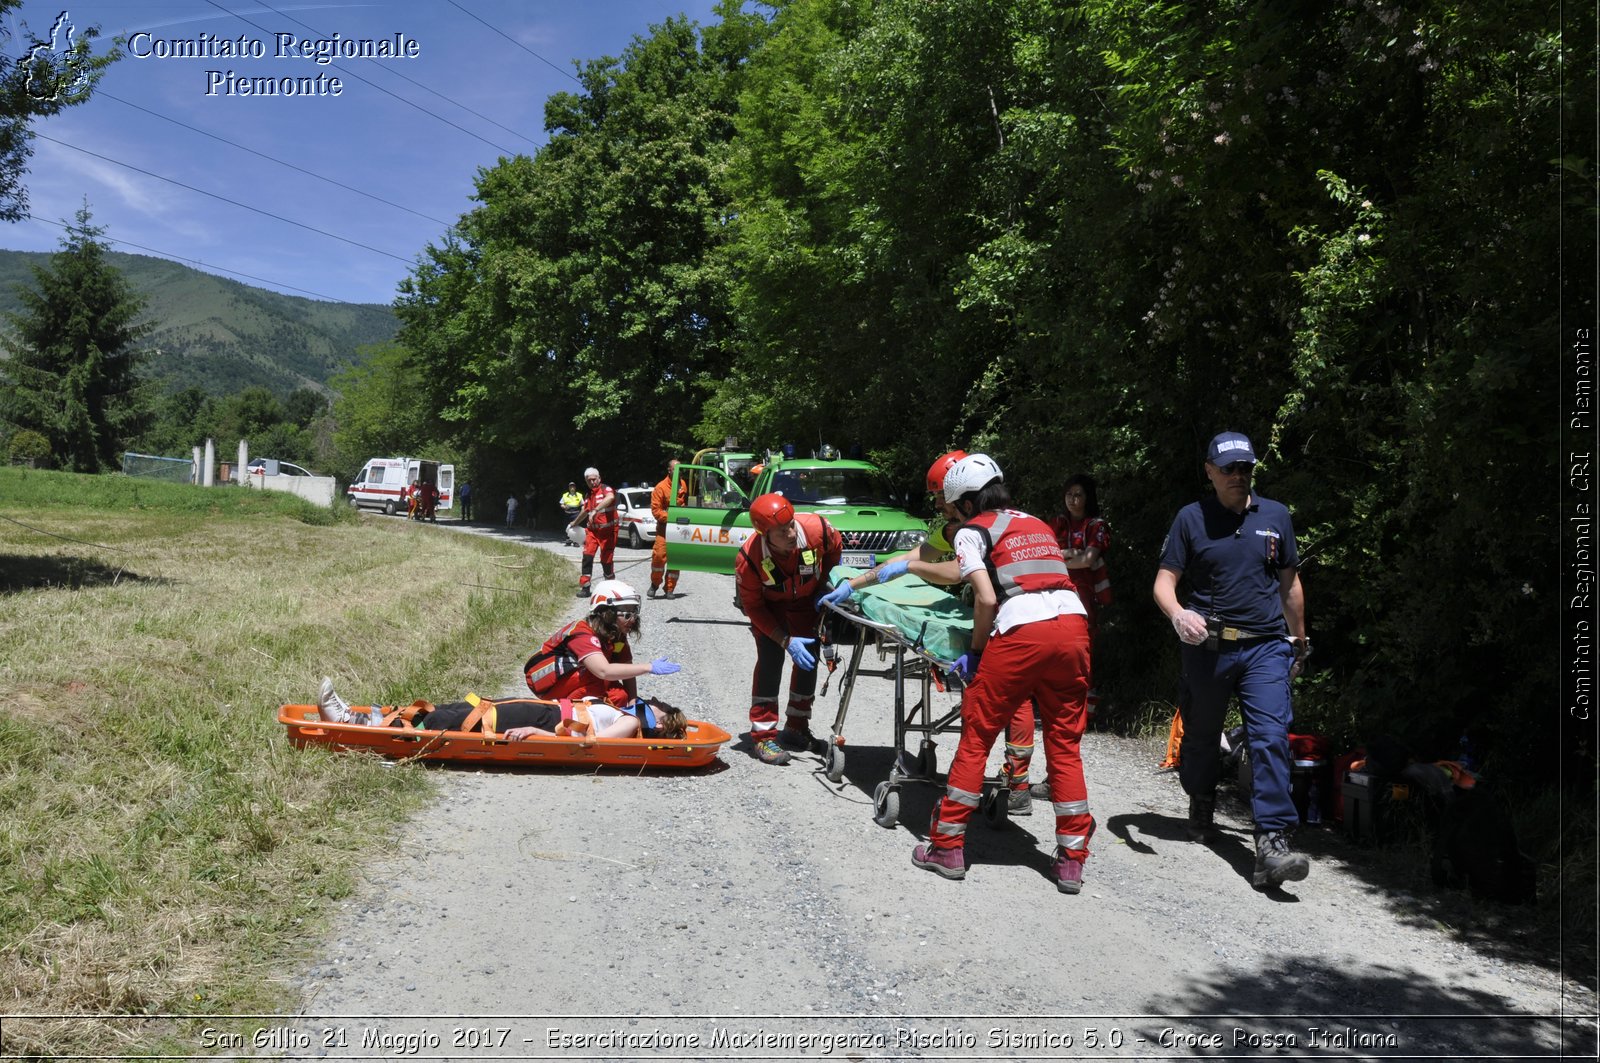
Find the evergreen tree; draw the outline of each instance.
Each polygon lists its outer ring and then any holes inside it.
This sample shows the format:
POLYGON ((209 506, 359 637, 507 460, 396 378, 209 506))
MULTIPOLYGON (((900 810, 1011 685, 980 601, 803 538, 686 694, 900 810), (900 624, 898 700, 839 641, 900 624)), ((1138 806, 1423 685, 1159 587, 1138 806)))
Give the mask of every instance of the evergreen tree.
POLYGON ((144 301, 105 258, 107 248, 98 240, 105 230, 93 224, 86 204, 68 227, 60 249, 45 267, 33 267, 37 289, 18 288, 23 311, 6 315, 14 334, 9 358, 0 369, 6 384, 5 416, 15 427, 36 430, 48 440, 54 465, 91 473, 115 465, 124 440, 139 431, 145 416, 135 371, 139 354, 134 343, 150 329, 138 321, 144 301))

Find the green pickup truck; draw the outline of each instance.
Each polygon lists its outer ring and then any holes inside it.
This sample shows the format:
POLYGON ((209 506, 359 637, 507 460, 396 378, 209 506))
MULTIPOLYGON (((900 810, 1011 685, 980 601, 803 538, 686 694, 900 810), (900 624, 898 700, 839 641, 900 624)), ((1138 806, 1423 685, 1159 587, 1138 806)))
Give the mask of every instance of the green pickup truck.
POLYGON ((680 464, 675 473, 674 498, 684 498, 684 504, 670 507, 666 535, 672 569, 732 573, 738 549, 754 533, 748 509, 751 498, 774 492, 784 495, 799 512, 816 512, 841 532, 845 544, 842 563, 863 569, 895 554, 914 548, 927 539, 927 523, 907 513, 885 474, 869 462, 833 457, 793 458, 771 455, 761 467, 748 494, 727 469, 705 465, 680 464))

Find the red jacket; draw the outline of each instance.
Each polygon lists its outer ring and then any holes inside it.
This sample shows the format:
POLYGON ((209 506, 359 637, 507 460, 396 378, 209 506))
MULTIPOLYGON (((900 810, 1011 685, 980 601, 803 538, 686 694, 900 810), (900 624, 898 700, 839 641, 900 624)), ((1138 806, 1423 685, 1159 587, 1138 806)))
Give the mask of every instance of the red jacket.
MULTIPOLYGON (((565 642, 568 659, 558 670, 554 687, 536 695, 550 700, 583 698, 588 697, 613 701, 630 696, 629 681, 609 682, 596 676, 580 663, 583 658, 598 652, 611 663, 632 663, 631 647, 625 640, 607 646, 585 620, 578 620, 564 627, 544 642, 541 652, 555 651, 565 642)), ((531 690, 533 685, 531 674, 528 678, 531 690)))
POLYGON ((795 632, 790 629, 790 614, 808 615, 814 613, 816 599, 825 591, 827 577, 840 561, 843 549, 841 534, 817 514, 801 513, 796 518, 801 530, 796 550, 783 559, 770 554, 763 534, 752 535, 741 547, 736 560, 735 574, 738 594, 746 615, 758 632, 780 642, 795 632))
POLYGON ((609 532, 614 533, 617 522, 617 512, 613 489, 602 483, 587 496, 583 505, 583 511, 590 514, 586 525, 589 530, 602 537, 609 532), (613 504, 608 508, 603 510, 599 509, 608 495, 613 496, 613 504))

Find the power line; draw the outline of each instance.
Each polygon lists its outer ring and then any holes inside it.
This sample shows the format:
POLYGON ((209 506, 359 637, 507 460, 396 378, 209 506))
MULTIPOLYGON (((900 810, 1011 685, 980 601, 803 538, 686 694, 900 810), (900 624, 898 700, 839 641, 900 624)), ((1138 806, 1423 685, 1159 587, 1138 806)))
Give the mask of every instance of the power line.
MULTIPOLYGON (((96 238, 103 241, 148 252, 160 258, 182 263, 192 263, 203 271, 212 269, 279 288, 287 289, 336 303, 348 303, 349 301, 267 278, 263 278, 215 265, 208 266, 201 260, 195 259, 128 241, 102 235, 96 238)), ((28 212, 25 217, 40 224, 52 225, 70 231, 70 226, 62 222, 41 218, 28 212)))
POLYGON ((356 194, 450 229, 453 223, 433 217, 296 165, 209 132, 97 89, 94 98, 106 98, 201 135, 356 194))
POLYGON ((506 33, 460 5, 456 0, 447 0, 451 5, 507 40, 514 45, 581 86, 584 84, 569 71, 564 70, 506 33))
MULTIPOLYGON (((512 135, 520 138, 537 147, 539 142, 523 133, 508 127, 489 117, 413 79, 391 66, 384 66, 380 63, 377 67, 467 112, 512 135)), ((262 7, 321 36, 327 36, 324 32, 284 12, 274 8, 262 0, 257 0, 262 7)))
MULTIPOLYGON (((332 69, 383 93, 480 141, 507 156, 516 156, 518 152, 495 143, 395 93, 388 89, 336 64, 330 64, 332 69)), ((256 28, 267 35, 274 32, 248 18, 231 11, 215 0, 205 0, 208 4, 241 21, 256 28)))
POLYGON ((413 264, 412 260, 328 231, 229 198, 176 180, 34 131, 31 135, 58 145, 171 184, 253 212, 275 220, 301 228, 401 262, 409 266, 413 264))

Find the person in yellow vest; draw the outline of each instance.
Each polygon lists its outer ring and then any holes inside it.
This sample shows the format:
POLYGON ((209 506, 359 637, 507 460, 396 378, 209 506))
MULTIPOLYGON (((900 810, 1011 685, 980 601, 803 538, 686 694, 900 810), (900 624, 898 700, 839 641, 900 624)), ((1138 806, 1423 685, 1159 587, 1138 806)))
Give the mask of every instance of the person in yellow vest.
POLYGON ((579 491, 575 482, 569 482, 566 490, 560 497, 558 503, 569 525, 574 521, 583 505, 584 499, 583 493, 579 491))

